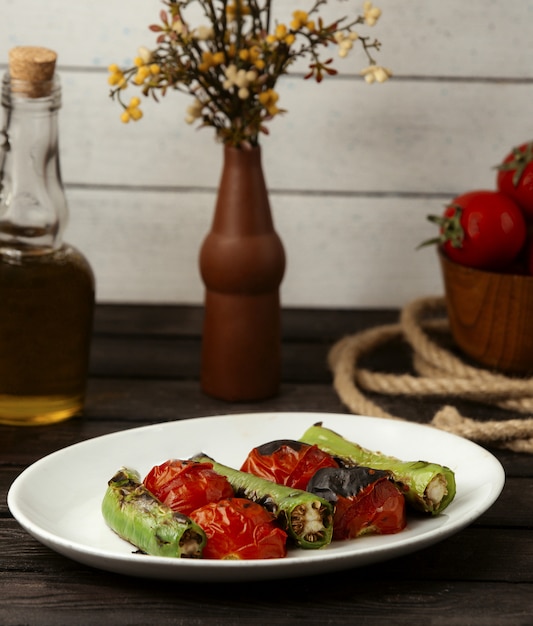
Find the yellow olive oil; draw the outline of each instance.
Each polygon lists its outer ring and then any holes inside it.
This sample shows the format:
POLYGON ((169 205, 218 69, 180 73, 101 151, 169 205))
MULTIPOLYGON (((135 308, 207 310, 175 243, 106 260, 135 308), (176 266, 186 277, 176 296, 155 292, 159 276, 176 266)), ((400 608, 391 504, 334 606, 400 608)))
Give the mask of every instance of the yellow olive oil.
POLYGON ((65 245, 52 252, 39 254, 25 254, 18 258, 0 254, 0 424, 30 425, 56 422, 70 417, 81 410, 84 402, 94 304, 94 276, 85 258, 73 247, 65 245))

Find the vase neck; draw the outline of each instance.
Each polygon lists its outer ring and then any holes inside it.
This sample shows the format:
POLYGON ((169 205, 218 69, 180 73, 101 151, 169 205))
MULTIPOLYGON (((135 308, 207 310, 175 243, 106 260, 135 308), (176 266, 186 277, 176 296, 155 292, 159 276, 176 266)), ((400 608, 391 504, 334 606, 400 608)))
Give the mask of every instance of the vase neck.
POLYGON ((273 225, 268 195, 262 166, 260 146, 245 150, 224 145, 224 161, 212 229, 219 232, 251 235, 269 232, 273 229, 273 225))

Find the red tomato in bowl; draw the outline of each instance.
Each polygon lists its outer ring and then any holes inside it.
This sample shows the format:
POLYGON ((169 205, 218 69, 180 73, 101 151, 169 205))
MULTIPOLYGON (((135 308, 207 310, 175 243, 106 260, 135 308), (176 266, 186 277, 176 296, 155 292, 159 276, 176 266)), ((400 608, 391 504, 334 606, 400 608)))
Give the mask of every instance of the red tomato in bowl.
POLYGON ((286 549, 287 533, 277 526, 272 515, 258 503, 242 498, 234 497, 210 503, 194 511, 190 515, 191 519, 201 526, 207 537, 207 543, 203 551, 203 557, 209 559, 222 559, 227 560, 284 558, 288 550, 286 549))
POLYGON ((440 226, 440 236, 438 241, 442 246, 444 252, 451 260, 463 265, 480 269, 502 271, 513 262, 521 251, 526 239, 526 223, 521 210, 514 200, 499 191, 480 190, 466 193, 457 197, 447 207, 442 217, 429 216, 429 219, 440 226))
POLYGON ((498 167, 497 182, 498 190, 510 197, 520 206, 528 220, 533 220, 533 142, 528 142, 521 145, 515 148, 509 153, 498 167))
POLYGON ((213 470, 211 464, 192 461, 169 460, 152 468, 143 481, 145 486, 154 496, 174 510, 186 515, 192 511, 210 502, 234 496, 234 491, 226 477, 220 475, 213 470))

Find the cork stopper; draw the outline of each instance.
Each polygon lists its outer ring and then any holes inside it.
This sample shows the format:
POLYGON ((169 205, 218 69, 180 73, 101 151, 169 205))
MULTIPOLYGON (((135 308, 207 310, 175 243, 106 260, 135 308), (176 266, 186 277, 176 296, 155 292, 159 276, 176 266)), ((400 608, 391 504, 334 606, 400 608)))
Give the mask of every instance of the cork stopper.
POLYGON ((52 89, 52 82, 55 70, 57 55, 54 51, 43 47, 29 46, 21 46, 13 48, 9 52, 9 73, 12 80, 12 89, 29 97, 36 98, 46 96, 50 94, 52 89))

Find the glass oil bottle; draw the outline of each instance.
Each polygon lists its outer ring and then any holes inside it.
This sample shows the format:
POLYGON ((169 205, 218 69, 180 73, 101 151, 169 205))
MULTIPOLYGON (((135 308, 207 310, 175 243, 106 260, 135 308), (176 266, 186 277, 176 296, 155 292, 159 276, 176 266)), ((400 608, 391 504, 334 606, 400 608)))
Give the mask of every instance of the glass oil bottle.
POLYGON ((61 104, 61 87, 55 68, 57 55, 54 51, 36 47, 16 47, 9 52, 9 71, 3 77, 1 98, 3 125, 0 134, 0 423, 16 425, 37 425, 61 421, 81 412, 84 405, 95 297, 94 275, 86 258, 74 247, 63 242, 63 234, 68 218, 68 207, 61 178, 58 139, 58 114, 61 104))

